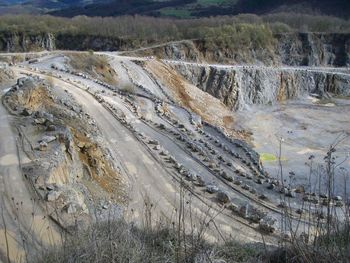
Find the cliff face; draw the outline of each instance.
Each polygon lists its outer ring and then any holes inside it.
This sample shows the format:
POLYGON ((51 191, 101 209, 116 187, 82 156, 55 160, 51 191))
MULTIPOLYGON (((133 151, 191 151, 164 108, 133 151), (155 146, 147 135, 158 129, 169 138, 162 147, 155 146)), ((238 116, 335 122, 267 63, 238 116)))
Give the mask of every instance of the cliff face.
POLYGON ((298 66, 326 66, 345 67, 350 65, 350 34, 334 34, 312 33, 292 33, 288 34, 282 34, 274 35, 275 40, 273 45, 263 49, 252 49, 245 47, 234 49, 227 49, 220 47, 208 48, 205 40, 186 41, 173 43, 134 53, 137 55, 155 55, 160 58, 171 59, 181 59, 186 61, 237 64, 283 65, 298 66))
POLYGON ((50 34, 42 34, 6 33, 0 33, 0 51, 5 52, 26 52, 30 51, 53 50, 57 49, 66 50, 90 50, 113 51, 124 49, 132 46, 131 41, 123 40, 118 38, 114 38, 95 36, 83 35, 61 34, 56 35, 50 34))
POLYGON ((298 34, 281 34, 275 36, 277 40, 276 54, 279 59, 279 62, 285 65, 300 66, 331 66, 342 67, 350 65, 350 34, 317 34, 302 33, 298 34))
MULTIPOLYGON (((160 58, 200 62, 211 62, 216 63, 239 64, 278 65, 303 66, 328 66, 343 67, 350 66, 350 34, 297 33, 285 34, 274 35, 274 44, 263 49, 238 48, 233 50, 222 47, 212 47, 209 49, 205 40, 181 41, 128 53, 132 55, 149 56, 154 55, 160 58)), ((65 50, 85 50, 108 51, 114 51, 131 49, 135 47, 135 43, 130 40, 115 38, 87 35, 57 34, 59 35, 47 34, 15 34, 6 32, 0 34, 0 51, 7 52, 19 52, 60 49, 65 50)), ((144 46, 149 45, 145 42, 144 46)))
POLYGON ((338 73, 330 71, 326 71, 309 69, 282 68, 260 67, 227 67, 201 66, 197 64, 179 64, 174 66, 178 72, 197 87, 219 99, 230 108, 236 110, 248 107, 253 104, 269 104, 294 98, 300 97, 307 94, 315 94, 320 97, 327 97, 331 94, 346 96, 350 96, 350 76, 349 72, 338 73))
POLYGON ((56 35, 56 43, 57 49, 66 50, 80 50, 84 51, 84 50, 107 51, 116 51, 130 47, 132 44, 131 42, 118 38, 104 37, 100 36, 80 35, 62 34, 56 35))
POLYGON ((0 51, 7 52, 23 52, 34 51, 49 50, 53 50, 56 48, 55 37, 51 34, 38 34, 8 33, 4 32, 0 34, 0 51))

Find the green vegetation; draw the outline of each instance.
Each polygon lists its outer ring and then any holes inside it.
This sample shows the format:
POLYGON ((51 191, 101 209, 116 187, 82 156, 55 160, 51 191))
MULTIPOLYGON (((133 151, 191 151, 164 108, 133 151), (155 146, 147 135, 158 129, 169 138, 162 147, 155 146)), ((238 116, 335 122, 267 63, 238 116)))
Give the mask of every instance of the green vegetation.
MULTIPOLYGON (((25 32, 27 35, 33 34, 37 35, 41 33, 82 35, 88 35, 108 37, 113 37, 123 39, 133 39, 141 41, 152 41, 157 42, 161 41, 180 40, 206 37, 214 32, 218 30, 225 34, 230 33, 228 28, 231 27, 234 34, 246 30, 251 33, 259 33, 258 39, 269 31, 276 33, 295 31, 326 32, 350 32, 350 21, 343 20, 338 18, 323 16, 295 15, 282 13, 264 16, 259 16, 246 14, 242 15, 227 17, 219 17, 183 20, 137 16, 109 17, 104 18, 96 17, 91 18, 82 16, 71 18, 64 18, 49 16, 39 16, 23 15, 9 16, 11 15, 0 16, 0 31, 4 34, 25 32), (239 24, 250 24, 241 26, 239 24)), ((187 16, 188 14, 184 10, 171 8, 162 10, 177 16, 187 16)))
POLYGON ((264 25, 242 24, 235 25, 226 25, 221 27, 215 28, 203 28, 200 33, 206 41, 206 48, 210 50, 215 48, 219 46, 225 49, 237 49, 241 48, 246 49, 255 48, 253 49, 267 48, 273 44, 274 40, 273 34, 269 27, 264 25))
POLYGON ((264 161, 270 162, 277 161, 277 157, 275 155, 268 153, 261 153, 260 156, 261 160, 264 161))
MULTIPOLYGON (((260 50, 258 53, 267 57, 258 59, 268 59, 278 38, 275 34, 306 31, 350 33, 350 21, 331 17, 300 15, 295 20, 290 14, 277 14, 265 16, 259 16, 247 14, 237 16, 179 20, 177 19, 135 16, 111 17, 104 18, 98 17, 91 18, 82 16, 71 18, 63 18, 48 16, 19 15, 15 16, 0 16, 0 50, 5 50, 9 39, 20 47, 25 38, 47 38, 47 34, 52 34, 56 39, 56 49, 88 50, 92 47, 88 43, 97 43, 96 49, 111 49, 125 50, 154 45, 167 42, 189 39, 199 40, 201 51, 216 54, 217 48, 228 56, 232 56, 248 63, 252 48, 260 50)), ((181 17, 189 15, 181 9, 167 9, 168 14, 181 17)), ((32 46, 27 49, 33 50, 32 46)))
MULTIPOLYGON (((184 39, 200 40, 202 51, 214 54, 217 48, 229 56, 231 55, 249 63, 247 59, 249 52, 253 49, 259 49, 267 57, 271 54, 277 40, 276 34, 294 32, 302 32, 306 31, 348 33, 350 32, 350 21, 332 17, 320 16, 298 15, 296 20, 291 14, 277 14, 265 16, 259 16, 248 14, 238 15, 238 16, 180 20, 176 19, 135 16, 111 17, 104 18, 98 17, 93 18, 81 16, 71 18, 63 18, 48 16, 19 15, 15 16, 0 16, 0 50, 5 50, 7 46, 6 40, 9 39, 20 46, 24 38, 46 38, 49 33, 56 37, 56 48, 87 50, 92 47, 88 43, 98 43, 97 49, 107 49, 111 47, 120 50, 127 50, 173 41, 186 40, 184 39), (94 42, 94 37, 100 40, 94 42)), ((189 13, 184 9, 169 8, 162 11, 168 14, 178 17, 188 17, 189 13)))
POLYGON ((229 5, 229 4, 231 5, 236 4, 238 0, 231 0, 233 1, 227 0, 197 0, 197 4, 204 6, 219 5, 229 5))
POLYGON ((169 16, 179 18, 189 18, 191 17, 191 13, 188 9, 174 8, 165 8, 160 10, 161 15, 165 16, 169 16))

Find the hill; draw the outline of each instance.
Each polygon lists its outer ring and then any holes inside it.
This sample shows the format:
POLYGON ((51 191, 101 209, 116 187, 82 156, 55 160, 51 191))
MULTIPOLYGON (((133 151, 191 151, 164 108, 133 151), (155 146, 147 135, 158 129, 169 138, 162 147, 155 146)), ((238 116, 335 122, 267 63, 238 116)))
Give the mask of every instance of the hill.
POLYGON ((267 0, 263 1, 255 0, 179 0, 157 1, 147 0, 149 1, 135 0, 127 1, 121 0, 117 0, 109 3, 96 3, 82 7, 78 7, 71 9, 63 9, 58 11, 54 11, 53 14, 61 16, 74 16, 78 15, 99 16, 114 16, 128 14, 135 14, 168 17, 166 16, 181 18, 206 17, 220 15, 234 15, 244 13, 264 14, 274 12, 293 12, 313 14, 323 14, 348 18, 350 14, 350 2, 345 0, 322 0, 318 1, 314 0, 309 1, 303 0, 267 0))
POLYGON ((137 14, 161 17, 191 18, 202 17, 207 17, 219 15, 236 15, 242 13, 264 14, 278 12, 291 12, 313 14, 331 15, 346 18, 350 18, 350 2, 346 0, 307 0, 267 0, 263 1, 255 0, 165 0, 161 1, 157 0, 112 0, 108 1, 94 0, 27 0, 0 0, 0 13, 49 13, 58 16, 71 17, 79 15, 96 16, 106 16, 133 15, 137 14))
POLYGON ((0 0, 0 14, 17 14, 21 13, 38 14, 38 13, 43 14, 54 11, 68 10, 75 7, 83 7, 87 5, 90 5, 94 3, 106 4, 109 1, 95 0, 0 0))

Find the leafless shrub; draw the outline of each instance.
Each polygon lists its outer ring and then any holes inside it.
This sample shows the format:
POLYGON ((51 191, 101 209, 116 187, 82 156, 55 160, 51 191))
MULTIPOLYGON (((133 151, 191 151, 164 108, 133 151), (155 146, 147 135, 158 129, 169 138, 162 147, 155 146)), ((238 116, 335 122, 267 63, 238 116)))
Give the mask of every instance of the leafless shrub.
MULTIPOLYGON (((350 227, 349 198, 346 187, 349 176, 349 172, 340 166, 347 160, 346 156, 344 160, 337 160, 335 154, 337 146, 350 137, 345 134, 341 134, 329 148, 324 159, 324 165, 320 167, 315 167, 313 163, 314 156, 310 156, 308 166, 310 167, 309 176, 309 190, 314 192, 314 196, 321 196, 321 185, 323 183, 327 194, 323 194, 323 201, 319 200, 314 202, 302 203, 301 209, 306 208, 307 214, 302 220, 302 216, 297 220, 293 219, 290 213, 292 209, 290 203, 285 196, 281 197, 282 200, 287 206, 283 208, 283 214, 281 218, 282 232, 290 238, 286 239, 282 235, 281 242, 282 246, 278 250, 267 256, 269 262, 308 262, 313 263, 342 262, 348 262, 350 255, 350 227), (344 202, 336 201, 335 190, 335 178, 336 174, 344 176, 344 194, 343 198, 344 202), (311 176, 317 177, 317 184, 312 187, 311 176), (303 224, 306 228, 305 232, 301 233, 300 229, 303 224)), ((284 181, 282 164, 280 161, 280 176, 283 188, 284 181)), ((283 141, 281 139, 279 156, 281 156, 282 146, 283 141)))
POLYGON ((150 262, 154 263, 161 262, 195 262, 193 263, 214 262, 257 262, 258 254, 258 250, 230 241, 222 245, 209 244, 203 237, 208 227, 215 218, 216 214, 209 211, 204 218, 200 219, 199 225, 192 227, 196 224, 187 217, 194 216, 190 203, 192 197, 187 190, 186 186, 181 183, 179 190, 180 195, 178 207, 173 217, 168 220, 162 220, 156 221, 153 214, 154 206, 146 194, 144 198, 144 213, 143 226, 139 227, 134 224, 127 223, 122 220, 111 220, 94 224, 84 231, 75 233, 71 236, 66 237, 63 241, 61 248, 54 248, 46 251, 40 256, 33 261, 46 263, 65 262, 138 262, 150 262), (163 222, 169 222, 167 225, 163 222))

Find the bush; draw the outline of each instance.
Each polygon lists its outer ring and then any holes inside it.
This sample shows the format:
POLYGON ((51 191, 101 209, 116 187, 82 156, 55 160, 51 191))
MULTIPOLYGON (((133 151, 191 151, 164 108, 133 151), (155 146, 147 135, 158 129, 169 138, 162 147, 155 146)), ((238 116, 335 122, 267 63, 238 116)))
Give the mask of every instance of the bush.
POLYGON ((267 26, 263 25, 241 24, 236 24, 234 25, 226 25, 221 27, 217 29, 209 28, 204 29, 203 33, 205 36, 206 44, 206 48, 210 50, 214 48, 220 47, 232 50, 236 49, 262 49, 267 48, 274 44, 274 38, 271 30, 267 26))
POLYGON ((54 248, 44 252, 43 255, 33 261, 39 263, 56 263, 60 262, 73 263, 87 263, 131 262, 135 263, 192 262, 257 262, 259 253, 259 249, 255 249, 232 241, 228 242, 223 245, 218 245, 210 244, 195 235, 181 235, 181 242, 179 247, 178 232, 177 228, 158 225, 156 229, 141 229, 131 224, 128 224, 123 221, 110 221, 112 222, 99 223, 82 232, 77 233, 64 239, 62 246, 59 248, 54 248))

